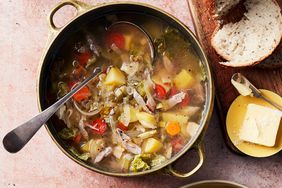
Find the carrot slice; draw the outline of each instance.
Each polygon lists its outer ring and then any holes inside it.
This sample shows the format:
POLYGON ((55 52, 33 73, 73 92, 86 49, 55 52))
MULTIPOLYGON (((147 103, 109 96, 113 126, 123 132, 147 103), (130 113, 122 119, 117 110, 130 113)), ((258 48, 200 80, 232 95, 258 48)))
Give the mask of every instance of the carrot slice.
POLYGON ((169 122, 166 127, 166 130, 169 135, 173 136, 177 135, 180 131, 181 130, 180 126, 178 122, 169 122))
POLYGON ((84 87, 80 89, 77 93, 73 95, 73 99, 77 101, 78 102, 80 102, 85 99, 89 97, 90 95, 91 97, 91 93, 88 87, 86 86, 84 86, 84 87))

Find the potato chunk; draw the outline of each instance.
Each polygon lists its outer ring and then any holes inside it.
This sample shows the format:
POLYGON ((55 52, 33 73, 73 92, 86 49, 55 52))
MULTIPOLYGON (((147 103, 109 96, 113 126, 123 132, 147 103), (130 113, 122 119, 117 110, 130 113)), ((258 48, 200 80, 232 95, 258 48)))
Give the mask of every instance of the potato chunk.
POLYGON ((130 123, 133 122, 139 121, 138 120, 136 114, 138 113, 137 109, 133 108, 135 107, 130 106, 130 123))
POLYGON ((159 151, 163 146, 163 144, 158 140, 154 138, 147 138, 149 139, 145 140, 142 146, 142 149, 144 153, 155 153, 159 151))
POLYGON ((124 75, 118 68, 114 67, 112 67, 106 77, 105 80, 104 84, 106 85, 113 86, 117 87, 118 86, 124 85, 126 82, 125 76, 124 75))
POLYGON ((161 115, 163 121, 168 122, 178 122, 180 124, 187 124, 189 117, 185 115, 178 114, 175 112, 163 112, 161 115))
POLYGON ((195 79, 192 74, 183 69, 175 76, 175 77, 173 81, 175 85, 178 89, 188 89, 192 87, 195 82, 195 79))

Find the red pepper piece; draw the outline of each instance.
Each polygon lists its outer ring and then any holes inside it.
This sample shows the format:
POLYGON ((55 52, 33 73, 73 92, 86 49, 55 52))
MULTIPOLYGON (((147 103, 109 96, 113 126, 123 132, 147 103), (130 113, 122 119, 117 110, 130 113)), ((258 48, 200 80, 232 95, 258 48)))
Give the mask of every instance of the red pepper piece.
POLYGON ((161 85, 157 84, 155 84, 155 89, 154 87, 155 93, 157 98, 161 99, 165 99, 166 97, 166 90, 161 85))
POLYGON ((85 66, 90 58, 91 58, 92 55, 91 54, 89 51, 85 51, 87 52, 79 53, 76 58, 80 65, 85 66))
POLYGON ((189 105, 190 101, 190 97, 188 93, 186 93, 184 98, 180 104, 181 107, 185 107, 185 106, 189 105))
POLYGON ((114 33, 113 32, 109 33, 106 37, 106 45, 109 47, 113 46, 111 45, 114 44, 120 49, 123 49, 125 45, 125 39, 123 35, 119 33, 114 33))
POLYGON ((100 118, 99 118, 94 121, 90 123, 92 130, 94 134, 98 134, 101 135, 105 133, 107 129, 107 125, 104 119, 100 118))
POLYGON ((73 141, 74 139, 74 143, 78 144, 80 142, 82 135, 81 134, 77 134, 74 138, 73 141))
POLYGON ((172 87, 168 92, 168 97, 170 97, 180 92, 178 90, 176 87, 172 87))
POLYGON ((118 123, 117 127, 124 131, 128 131, 128 127, 123 124, 122 122, 118 122, 118 123))

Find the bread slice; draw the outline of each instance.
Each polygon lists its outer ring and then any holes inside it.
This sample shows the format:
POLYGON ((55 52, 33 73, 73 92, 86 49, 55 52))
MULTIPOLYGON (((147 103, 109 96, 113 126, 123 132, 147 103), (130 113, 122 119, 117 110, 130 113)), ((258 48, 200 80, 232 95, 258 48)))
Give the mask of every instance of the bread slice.
POLYGON ((273 0, 247 0, 244 4, 247 10, 243 18, 239 22, 226 24, 221 28, 218 27, 214 32, 211 41, 212 46, 220 56, 227 60, 227 62, 219 62, 222 64, 228 66, 236 67, 253 65, 261 61, 270 55, 279 44, 282 36, 282 21, 281 10, 278 4, 273 0))
POLYGON ((240 0, 215 0, 216 12, 219 17, 226 14, 229 10, 240 2, 240 0))

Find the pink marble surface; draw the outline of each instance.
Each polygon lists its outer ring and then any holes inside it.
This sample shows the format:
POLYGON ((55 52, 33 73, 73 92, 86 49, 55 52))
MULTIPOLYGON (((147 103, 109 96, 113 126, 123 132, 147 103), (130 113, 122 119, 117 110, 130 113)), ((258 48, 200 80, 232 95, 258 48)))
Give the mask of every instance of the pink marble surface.
MULTIPOLYGON (((227 149, 223 139, 218 120, 215 113, 209 127, 205 141, 207 159, 202 168, 193 177, 186 179, 180 179, 159 174, 154 174, 146 176, 133 178, 119 178, 106 176, 87 170, 73 162, 62 153, 56 146, 48 135, 43 127, 23 150, 16 154, 10 154, 0 145, 0 187, 66 187, 70 188, 75 187, 168 187, 176 187, 199 180, 212 179, 221 179, 235 181, 253 187, 277 188, 282 187, 282 156, 281 152, 275 156, 264 159, 257 159, 235 155, 227 149)), ((46 19, 48 12, 60 1, 56 0, 35 0, 31 1, 25 0, 1 0, 0 5, 0 81, 1 88, 5 91, 0 92, 0 136, 1 140, 7 132, 34 115, 38 112, 36 94, 35 88, 38 64, 44 47, 46 43, 49 30, 47 24, 46 19)), ((177 17, 192 29, 192 24, 187 5, 186 0, 148 0, 144 1, 140 0, 135 1, 148 3, 161 8, 177 17)), ((196 156, 185 155, 183 159, 178 162, 178 165, 187 166, 196 156)), ((67 9, 63 9, 63 18, 72 16, 73 12, 67 9)), ((106 0, 89 0, 85 2, 95 5, 96 3, 110 2, 106 0)), ((58 23, 64 23, 62 17, 58 17, 58 23)))

